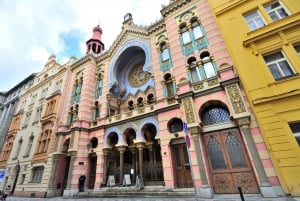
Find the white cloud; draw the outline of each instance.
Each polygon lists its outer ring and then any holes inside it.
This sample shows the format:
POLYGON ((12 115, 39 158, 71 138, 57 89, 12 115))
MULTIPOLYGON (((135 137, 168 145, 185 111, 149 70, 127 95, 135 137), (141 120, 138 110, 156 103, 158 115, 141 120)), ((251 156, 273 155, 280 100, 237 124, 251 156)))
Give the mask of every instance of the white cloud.
MULTIPOLYGON (((54 53, 57 57, 58 61, 65 61, 67 58, 58 58, 66 49, 66 45, 61 35, 67 33, 71 30, 80 30, 86 41, 80 41, 80 49, 83 54, 85 53, 85 43, 92 35, 92 30, 100 21, 100 25, 103 30, 102 41, 105 45, 106 49, 109 48, 120 32, 122 25, 124 15, 129 12, 132 13, 134 23, 138 24, 147 25, 161 17, 160 11, 161 9, 161 4, 168 4, 169 0, 152 1, 144 0, 125 0, 121 1, 113 0, 108 1, 100 0, 45 0, 41 1, 29 0, 18 0, 12 1, 6 0, 0 1, 0 31, 1 35, 0 40, 0 91, 5 91, 10 89, 32 73, 41 71, 49 56, 54 53)), ((69 58, 72 54, 67 56, 69 58)))

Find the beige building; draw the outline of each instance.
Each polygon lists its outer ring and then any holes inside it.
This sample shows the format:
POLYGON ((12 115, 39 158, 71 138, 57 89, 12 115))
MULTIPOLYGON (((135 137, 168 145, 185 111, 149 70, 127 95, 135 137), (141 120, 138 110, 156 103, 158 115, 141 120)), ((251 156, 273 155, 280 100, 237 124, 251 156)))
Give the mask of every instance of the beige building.
MULTIPOLYGON (((6 135, 6 146, 2 151, 1 159, 3 164, 3 169, 6 165, 5 173, 5 177, 1 187, 9 194, 13 194, 17 196, 34 196, 35 193, 27 194, 30 192, 45 192, 44 189, 48 188, 49 175, 52 165, 51 156, 50 152, 54 151, 54 144, 49 143, 51 138, 55 138, 55 133, 53 129, 57 123, 56 118, 59 114, 57 113, 61 92, 61 87, 63 86, 68 64, 74 60, 73 56, 68 63, 62 66, 56 62, 56 57, 51 55, 41 72, 37 73, 32 86, 24 92, 20 99, 20 103, 18 107, 11 126, 11 132, 6 135), (26 186, 22 185, 26 183, 26 186)), ((37 195, 41 197, 45 195, 37 195)), ((55 140, 51 140, 53 143, 55 140)))

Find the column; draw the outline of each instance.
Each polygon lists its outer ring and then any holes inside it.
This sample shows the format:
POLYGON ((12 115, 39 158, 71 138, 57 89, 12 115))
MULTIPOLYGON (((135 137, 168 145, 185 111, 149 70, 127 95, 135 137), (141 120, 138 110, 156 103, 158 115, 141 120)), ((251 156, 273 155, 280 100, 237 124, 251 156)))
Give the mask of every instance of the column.
POLYGON ((189 128, 192 138, 195 150, 197 162, 199 167, 199 171, 201 183, 200 192, 200 197, 205 198, 210 198, 213 196, 213 192, 211 187, 209 186, 207 177, 205 169, 204 162, 202 155, 201 148, 200 150, 199 133, 199 128, 198 126, 196 127, 189 128))
POLYGON ((61 153, 63 150, 62 151, 63 145, 63 140, 64 136, 62 135, 58 135, 58 141, 56 151, 57 149, 57 153, 61 153))
POLYGON ((71 156, 69 170, 68 174, 68 178, 67 182, 66 189, 70 190, 71 184, 73 174, 73 170, 76 154, 77 152, 76 151, 72 151, 71 153, 70 151, 71 156))
POLYGON ((57 171, 58 161, 59 159, 55 157, 59 157, 59 155, 54 154, 53 158, 54 156, 53 161, 52 168, 49 180, 48 188, 52 190, 53 189, 56 187, 54 185, 55 181, 55 175, 57 171))
POLYGON ((110 115, 110 103, 112 95, 113 94, 108 93, 107 96, 107 117, 111 116, 110 115))
POLYGON ((126 149, 126 147, 124 146, 120 146, 119 145, 118 150, 120 153, 120 185, 123 185, 124 169, 124 153, 126 149))
POLYGON ((140 176, 141 174, 141 176, 144 180, 143 175, 143 152, 144 146, 145 146, 143 142, 139 142, 138 144, 137 142, 137 146, 139 153, 138 152, 139 158, 139 171, 140 169, 139 174, 140 176))
POLYGON ((275 191, 269 182, 264 168, 262 163, 257 149, 253 138, 251 132, 249 125, 250 125, 250 117, 245 117, 236 120, 240 128, 243 132, 247 142, 249 149, 251 155, 260 181, 260 184, 259 184, 261 192, 264 197, 276 197, 276 193, 275 191))
POLYGON ((109 151, 110 153, 110 148, 104 148, 103 151, 104 160, 103 161, 103 177, 102 186, 106 186, 107 179, 108 161, 107 162, 109 151))
POLYGON ((132 168, 134 171, 132 175, 131 173, 132 179, 131 177, 132 181, 132 184, 136 183, 135 182, 135 178, 137 173, 136 170, 137 172, 136 167, 136 148, 135 146, 131 146, 130 149, 130 150, 132 154, 132 168))

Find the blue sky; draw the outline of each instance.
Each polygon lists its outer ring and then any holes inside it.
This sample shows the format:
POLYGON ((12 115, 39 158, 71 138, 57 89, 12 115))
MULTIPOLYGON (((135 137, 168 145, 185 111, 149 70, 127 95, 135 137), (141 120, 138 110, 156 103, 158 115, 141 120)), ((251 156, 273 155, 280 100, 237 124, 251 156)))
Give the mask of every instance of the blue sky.
POLYGON ((36 73, 42 70, 49 56, 54 54, 60 64, 64 64, 73 55, 78 58, 82 57, 85 50, 85 43, 92 35, 92 29, 99 23, 103 30, 102 41, 107 49, 109 48, 121 30, 124 15, 129 12, 132 13, 134 23, 140 25, 148 25, 161 17, 160 11, 163 5, 167 5, 170 0, 124 0, 120 1, 116 0, 45 0, 41 1, 31 0, 0 0, 0 86, 0 91, 7 91, 16 85, 32 73, 36 73))

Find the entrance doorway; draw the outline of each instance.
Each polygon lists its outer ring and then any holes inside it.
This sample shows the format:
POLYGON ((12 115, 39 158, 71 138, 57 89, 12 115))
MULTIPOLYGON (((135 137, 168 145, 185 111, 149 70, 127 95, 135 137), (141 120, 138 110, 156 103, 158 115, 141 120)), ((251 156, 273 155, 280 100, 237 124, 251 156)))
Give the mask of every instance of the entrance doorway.
POLYGON ((256 180, 247 155, 246 152, 245 147, 238 129, 229 129, 206 134, 204 134, 204 140, 207 156, 208 154, 208 161, 209 159, 211 178, 214 190, 217 193, 238 193, 238 187, 241 187, 244 193, 257 193, 259 192, 256 180))
POLYGON ((178 188, 189 188, 193 187, 193 182, 191 174, 191 168, 189 163, 188 152, 185 142, 183 143, 177 144, 173 144, 172 147, 172 152, 173 164, 176 177, 176 181, 175 181, 177 189, 178 188))

